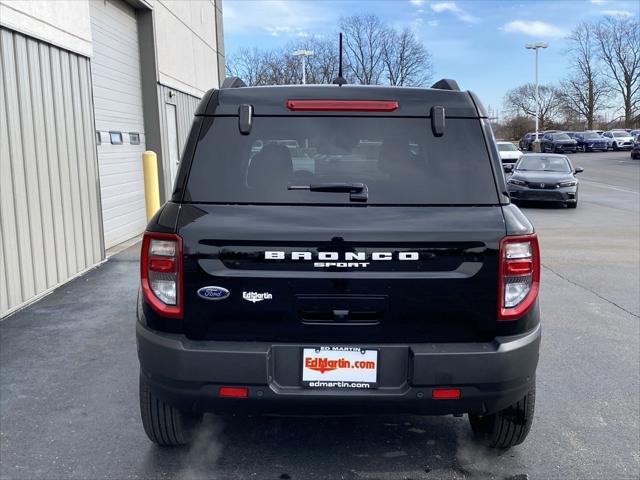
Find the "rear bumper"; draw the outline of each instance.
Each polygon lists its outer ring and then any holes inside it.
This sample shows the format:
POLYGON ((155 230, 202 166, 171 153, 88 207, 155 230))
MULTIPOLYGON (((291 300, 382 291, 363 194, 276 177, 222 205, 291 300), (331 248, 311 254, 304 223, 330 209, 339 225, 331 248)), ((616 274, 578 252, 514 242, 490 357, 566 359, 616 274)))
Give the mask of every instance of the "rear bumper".
POLYGON ((499 337, 488 343, 441 343, 358 345, 358 347, 379 349, 379 388, 367 390, 333 390, 301 388, 302 347, 319 346, 315 344, 275 344, 258 342, 192 341, 182 335, 156 332, 137 322, 137 340, 141 371, 156 395, 180 409, 203 412, 210 411, 247 411, 288 414, 314 414, 335 413, 350 414, 400 412, 429 414, 492 413, 511 405, 524 396, 535 380, 541 334, 540 325, 523 335, 499 337), (431 398, 433 387, 456 387, 461 389, 461 398, 453 400, 435 400, 431 398), (222 398, 218 396, 218 388, 224 386, 248 386, 248 398, 222 398))

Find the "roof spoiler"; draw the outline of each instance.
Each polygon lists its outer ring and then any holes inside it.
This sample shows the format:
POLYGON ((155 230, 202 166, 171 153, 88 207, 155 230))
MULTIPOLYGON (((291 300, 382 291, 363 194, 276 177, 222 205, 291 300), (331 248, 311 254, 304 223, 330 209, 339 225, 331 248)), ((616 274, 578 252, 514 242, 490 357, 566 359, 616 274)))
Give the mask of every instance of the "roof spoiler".
POLYGON ((458 84, 455 80, 451 79, 441 79, 432 85, 431 88, 436 89, 448 90, 455 91, 460 91, 458 84))
POLYGON ((247 86, 243 80, 238 77, 234 76, 230 76, 232 77, 226 77, 221 86, 220 89, 235 88, 245 87, 247 86))

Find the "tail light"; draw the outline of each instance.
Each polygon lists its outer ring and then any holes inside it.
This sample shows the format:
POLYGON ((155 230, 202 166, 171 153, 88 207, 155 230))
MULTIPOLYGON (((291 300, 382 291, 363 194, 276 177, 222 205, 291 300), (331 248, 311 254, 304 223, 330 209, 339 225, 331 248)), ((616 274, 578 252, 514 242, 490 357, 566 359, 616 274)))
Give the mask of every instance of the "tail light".
POLYGON ((286 107, 292 111, 357 111, 380 112, 386 112, 395 111, 399 106, 397 101, 393 100, 327 100, 303 99, 299 100, 291 99, 286 101, 286 107))
POLYGON ((141 260, 141 283, 144 297, 154 310, 163 316, 175 318, 182 318, 182 307, 183 303, 182 294, 182 240, 178 235, 161 233, 145 232, 142 243, 141 260))
POLYGON ((533 304, 538 294, 540 275, 540 258, 538 240, 536 234, 517 236, 510 236, 503 238, 500 244, 499 261, 499 291, 498 320, 514 320, 523 315, 533 304))

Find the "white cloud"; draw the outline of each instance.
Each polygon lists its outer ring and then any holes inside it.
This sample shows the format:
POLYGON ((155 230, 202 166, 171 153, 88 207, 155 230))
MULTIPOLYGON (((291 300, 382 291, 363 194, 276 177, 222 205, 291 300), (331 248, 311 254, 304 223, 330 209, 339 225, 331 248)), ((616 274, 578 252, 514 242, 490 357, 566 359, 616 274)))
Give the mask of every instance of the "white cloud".
POLYGON ((436 3, 430 4, 430 8, 436 13, 449 12, 455 15, 459 19, 464 22, 468 23, 472 23, 477 21, 478 19, 463 9, 458 6, 455 2, 438 2, 436 3))
POLYGON ((605 15, 618 17, 623 18, 628 18, 634 16, 631 12, 623 10, 605 10, 601 12, 605 15))
POLYGON ((253 32, 265 32, 273 36, 303 37, 317 31, 322 31, 326 25, 334 25, 337 20, 337 14, 329 9, 323 8, 320 3, 285 0, 271 0, 249 1, 227 0, 224 4, 224 23, 225 31, 249 35, 253 32))
POLYGON ((439 24, 438 20, 431 20, 427 22, 427 26, 428 25, 432 27, 435 27, 439 25, 439 24))
POLYGON ((607 0, 590 0, 590 3, 594 4, 598 4, 600 5, 606 3, 607 0))
POLYGON ((505 32, 514 33, 520 33, 531 36, 540 37, 561 37, 566 36, 566 31, 559 27, 540 21, 532 21, 514 20, 504 25, 502 28, 505 32))
POLYGON ((424 0, 409 0, 411 4, 415 5, 416 6, 420 6, 424 4, 424 0))

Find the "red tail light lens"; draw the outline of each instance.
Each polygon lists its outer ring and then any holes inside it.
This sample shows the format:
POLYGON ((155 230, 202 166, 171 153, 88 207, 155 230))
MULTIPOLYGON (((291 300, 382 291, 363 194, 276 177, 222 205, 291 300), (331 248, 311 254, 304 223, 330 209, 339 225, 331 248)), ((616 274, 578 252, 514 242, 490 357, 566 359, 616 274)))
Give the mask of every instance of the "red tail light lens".
POLYGON ((144 297, 154 310, 163 316, 182 319, 182 241, 179 235, 150 232, 145 232, 142 243, 141 258, 141 283, 144 297))
POLYGON ((510 236, 503 238, 500 244, 499 261, 499 277, 498 320, 513 320, 522 316, 533 304, 538 294, 540 275, 540 258, 537 234, 518 236, 510 236))
POLYGON ((287 108, 292 111, 357 111, 380 112, 386 112, 395 111, 398 107, 398 101, 382 100, 295 100, 291 99, 286 102, 287 108))
POLYGON ((219 396, 222 397, 245 398, 248 397, 248 387, 239 387, 221 386, 219 389, 219 396))
POLYGON ((434 388, 432 391, 432 399, 458 399, 461 397, 461 393, 460 389, 456 388, 434 388))

